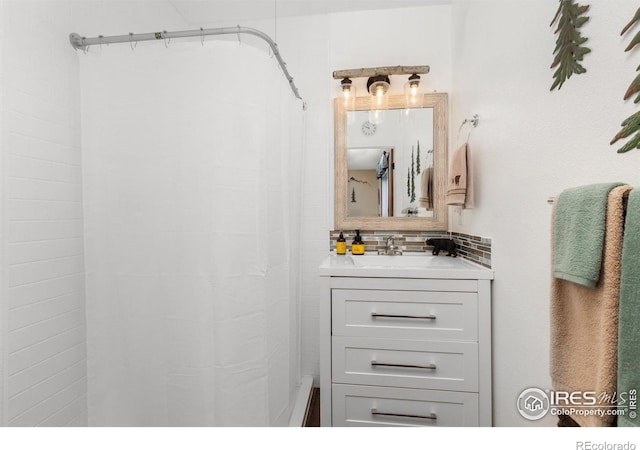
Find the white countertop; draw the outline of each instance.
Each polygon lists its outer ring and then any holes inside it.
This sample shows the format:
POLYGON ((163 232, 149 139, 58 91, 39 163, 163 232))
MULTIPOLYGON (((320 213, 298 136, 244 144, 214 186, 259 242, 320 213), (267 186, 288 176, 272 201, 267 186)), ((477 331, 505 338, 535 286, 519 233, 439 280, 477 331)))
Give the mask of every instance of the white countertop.
POLYGON ((359 255, 338 255, 331 253, 319 267, 320 276, 345 277, 413 278, 462 279, 494 279, 494 271, 460 257, 453 257, 442 255, 434 256, 427 253, 407 253, 403 255, 391 256, 371 254, 359 255))

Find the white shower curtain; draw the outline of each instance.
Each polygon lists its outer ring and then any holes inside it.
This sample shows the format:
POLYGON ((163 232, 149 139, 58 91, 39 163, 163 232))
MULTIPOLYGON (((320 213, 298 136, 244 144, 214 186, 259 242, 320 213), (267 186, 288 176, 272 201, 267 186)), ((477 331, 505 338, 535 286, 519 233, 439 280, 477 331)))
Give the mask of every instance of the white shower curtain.
POLYGON ((258 48, 227 41, 193 42, 181 41, 165 46, 157 43, 139 44, 134 51, 127 45, 93 48, 81 56, 83 153, 88 351, 88 392, 90 426, 286 426, 297 381, 298 251, 302 145, 302 111, 274 59, 258 48))

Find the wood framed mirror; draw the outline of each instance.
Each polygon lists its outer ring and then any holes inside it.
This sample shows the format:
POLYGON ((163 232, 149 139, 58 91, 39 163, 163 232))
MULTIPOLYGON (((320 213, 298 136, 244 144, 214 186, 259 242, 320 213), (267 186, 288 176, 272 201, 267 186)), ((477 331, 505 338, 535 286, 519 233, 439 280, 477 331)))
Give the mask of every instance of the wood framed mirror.
POLYGON ((334 101, 335 177, 335 229, 345 229, 415 231, 442 231, 448 228, 448 208, 445 204, 448 154, 448 97, 445 92, 421 95, 422 104, 418 107, 406 108, 405 96, 389 95, 384 109, 371 110, 371 97, 358 97, 348 108, 340 97, 334 101))

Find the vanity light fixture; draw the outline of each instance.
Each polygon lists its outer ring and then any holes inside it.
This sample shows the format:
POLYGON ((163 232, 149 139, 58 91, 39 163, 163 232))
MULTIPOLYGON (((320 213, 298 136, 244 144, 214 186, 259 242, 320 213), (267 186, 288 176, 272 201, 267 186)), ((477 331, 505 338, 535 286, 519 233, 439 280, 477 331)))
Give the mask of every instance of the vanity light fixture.
POLYGON ((381 123, 384 118, 384 112, 388 107, 388 98, 387 94, 390 88, 390 75, 410 75, 407 89, 412 93, 411 102, 407 102, 406 108, 422 107, 422 100, 418 92, 420 80, 420 74, 428 74, 431 68, 427 65, 422 66, 390 66, 366 68, 333 71, 333 78, 337 80, 341 80, 342 93, 345 100, 345 110, 353 110, 355 103, 355 86, 351 80, 355 78, 367 78, 367 82, 366 86, 371 99, 370 113, 370 121, 374 123, 381 123))
POLYGON ((352 78, 368 78, 367 83, 367 89, 370 95, 375 96, 384 96, 390 88, 390 81, 389 76, 394 75, 410 75, 409 80, 411 87, 417 91, 420 80, 420 74, 426 74, 430 72, 430 68, 427 64, 423 66, 391 66, 368 68, 341 70, 333 71, 333 78, 341 81, 342 90, 344 95, 345 90, 352 92, 354 87, 352 83, 352 78))

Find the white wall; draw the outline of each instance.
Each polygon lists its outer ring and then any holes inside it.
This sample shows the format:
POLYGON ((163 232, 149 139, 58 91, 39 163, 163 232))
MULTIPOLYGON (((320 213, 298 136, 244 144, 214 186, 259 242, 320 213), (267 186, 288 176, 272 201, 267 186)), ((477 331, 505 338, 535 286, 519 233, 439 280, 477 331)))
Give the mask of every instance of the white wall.
POLYGON ((476 113, 480 115, 480 125, 472 133, 471 146, 475 161, 476 185, 476 209, 464 211, 462 219, 455 213, 450 216, 452 230, 492 237, 492 256, 496 279, 493 284, 494 370, 494 407, 495 425, 503 426, 554 425, 552 418, 536 423, 527 422, 517 414, 515 402, 520 392, 530 386, 549 388, 549 244, 551 207, 545 201, 568 187, 607 181, 623 181, 632 184, 640 184, 640 152, 636 150, 624 155, 615 154, 618 146, 609 146, 609 140, 618 132, 621 121, 638 109, 630 101, 625 104, 622 99, 640 61, 639 53, 625 54, 623 50, 637 29, 621 39, 620 31, 637 10, 637 2, 591 0, 590 21, 582 28, 593 52, 585 57, 586 74, 570 78, 560 91, 548 92, 552 82, 551 60, 556 39, 549 24, 556 10, 558 1, 489 1, 459 2, 453 6, 453 110, 451 126, 455 132, 462 120, 476 113))
MULTIPOLYGON (((328 231, 333 229, 333 99, 340 94, 340 82, 331 78, 334 70, 392 65, 431 65, 431 73, 422 77, 423 85, 427 91, 451 92, 451 7, 446 5, 427 7, 385 10, 312 16, 278 20, 277 29, 279 47, 298 86, 307 103, 305 162, 303 197, 304 201, 302 228, 302 280, 301 373, 313 375, 317 385, 319 370, 319 286, 318 267, 329 251, 328 231)), ((406 77, 393 77, 391 93, 401 94, 406 77)), ((359 92, 365 92, 364 80, 357 80, 359 92)))
POLYGON ((0 397, 0 403, 6 414, 5 422, 12 426, 58 426, 87 425, 83 237, 80 138, 80 102, 78 56, 68 43, 68 34, 72 31, 90 34, 97 23, 105 30, 117 31, 110 23, 128 26, 133 22, 142 26, 152 21, 156 27, 160 16, 171 17, 176 14, 169 5, 161 6, 139 2, 127 6, 122 3, 27 1, 4 1, 2 13, 2 151, 3 209, 2 220, 2 271, 7 273, 0 300, 0 328, 9 335, 5 347, 7 381, 5 394, 0 397))

